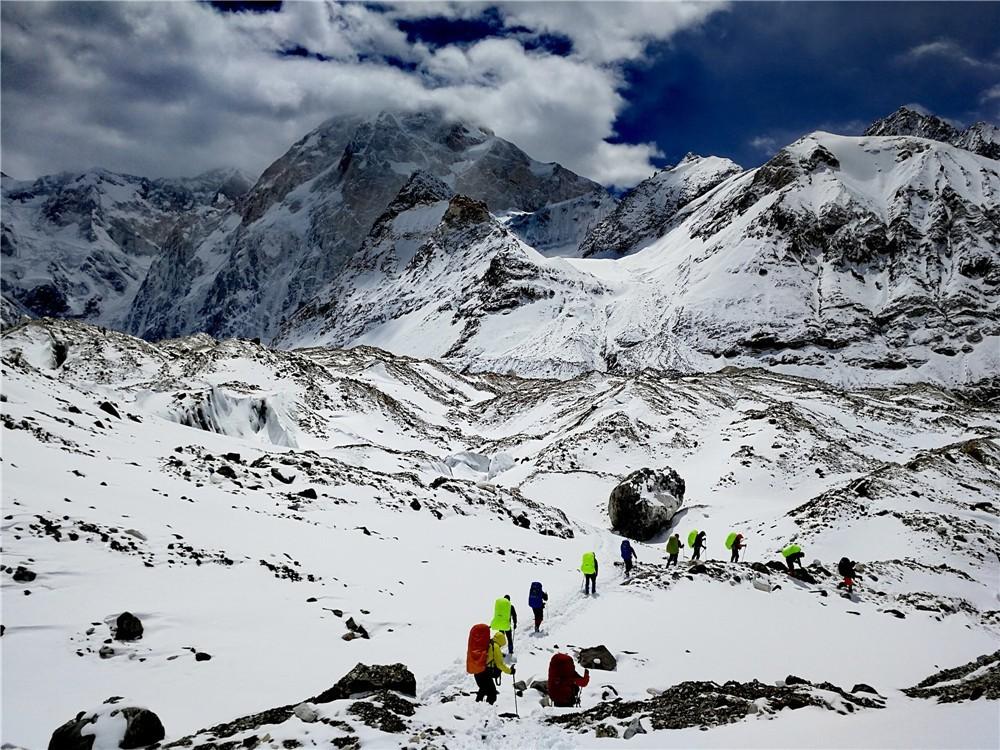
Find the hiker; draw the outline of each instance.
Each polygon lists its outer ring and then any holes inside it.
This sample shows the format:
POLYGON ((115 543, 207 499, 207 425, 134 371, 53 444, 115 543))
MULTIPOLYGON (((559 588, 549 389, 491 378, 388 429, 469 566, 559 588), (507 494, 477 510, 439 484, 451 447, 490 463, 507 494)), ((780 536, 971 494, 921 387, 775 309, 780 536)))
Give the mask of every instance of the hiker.
POLYGON ((700 531, 697 535, 694 541, 693 547, 692 560, 700 560, 700 555, 701 551, 706 545, 706 534, 704 531, 700 531))
POLYGON ((625 575, 629 576, 633 566, 633 559, 637 559, 634 549, 628 539, 622 541, 620 550, 625 569, 625 575))
POLYGON ((800 569, 805 570, 802 561, 804 554, 799 546, 795 544, 791 544, 782 550, 782 554, 784 557, 790 574, 794 574, 794 564, 798 563, 800 569))
POLYGON ((842 557, 838 565, 838 573, 843 577, 843 581, 838 584, 838 588, 845 587, 849 596, 853 592, 853 588, 854 582, 857 577, 855 567, 855 563, 846 557, 842 557))
POLYGON ((534 632, 538 634, 543 618, 545 603, 548 599, 548 594, 544 591, 541 583, 536 581, 531 584, 529 592, 528 603, 534 614, 534 632))
POLYGON ((677 564, 680 549, 684 546, 676 532, 673 536, 668 539, 666 546, 666 550, 669 556, 667 563, 668 568, 672 564, 677 564))
POLYGON ((478 688, 476 702, 480 702, 485 698, 490 705, 496 702, 501 672, 515 675, 515 668, 507 666, 503 659, 502 650, 507 641, 503 633, 497 633, 491 639, 489 626, 485 624, 477 624, 470 629, 467 653, 467 672, 473 674, 478 688))
POLYGON ((517 621, 516 609, 512 605, 510 596, 509 594, 495 601, 494 616, 490 625, 492 629, 504 634, 506 642, 508 646, 508 654, 513 656, 513 630, 516 629, 517 621))
POLYGON ((746 546, 743 542, 743 534, 737 533, 733 540, 731 548, 731 562, 739 562, 739 552, 746 546))
POLYGON ((556 707, 571 707, 579 704, 580 694, 580 689, 589 685, 589 670, 585 669, 584 676, 579 675, 576 671, 572 657, 563 653, 557 653, 552 656, 549 666, 547 687, 549 698, 556 707))
POLYGON ((585 580, 585 595, 592 593, 596 595, 596 583, 598 572, 598 563, 594 552, 588 552, 583 555, 580 569, 584 576, 585 580))

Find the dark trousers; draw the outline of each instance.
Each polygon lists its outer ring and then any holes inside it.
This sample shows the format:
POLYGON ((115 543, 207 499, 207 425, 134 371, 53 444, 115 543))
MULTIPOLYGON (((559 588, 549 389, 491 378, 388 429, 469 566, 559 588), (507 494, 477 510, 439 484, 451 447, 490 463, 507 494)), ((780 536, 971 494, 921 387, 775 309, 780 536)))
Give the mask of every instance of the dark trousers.
POLYGON ((538 607, 536 608, 532 608, 534 615, 534 629, 537 633, 543 620, 544 607, 538 607))
POLYGON ((739 548, 734 546, 732 549, 731 562, 739 562, 739 548))
POLYGON ((804 553, 794 553, 786 558, 787 565, 789 570, 789 572, 793 572, 795 563, 799 564, 800 569, 805 569, 801 561, 804 556, 804 553))
POLYGON ((625 572, 626 575, 630 574, 633 566, 633 558, 624 558, 624 562, 625 572))
POLYGON ((513 629, 506 631, 502 631, 507 639, 508 649, 508 654, 512 656, 514 647, 513 644, 513 629))
POLYGON ((693 550, 692 559, 695 560, 700 560, 700 557, 701 547, 694 547, 693 550))
POLYGON ((667 566, 670 566, 672 564, 677 564, 678 560, 678 553, 674 553, 669 555, 667 563, 667 566))
POLYGON ((476 697, 476 702, 480 702, 485 698, 490 705, 494 704, 497 698, 498 693, 497 688, 492 678, 489 675, 487 670, 474 675, 478 690, 476 697))
POLYGON ((585 593, 590 593, 591 589, 596 594, 596 587, 597 573, 589 573, 585 575, 585 593))

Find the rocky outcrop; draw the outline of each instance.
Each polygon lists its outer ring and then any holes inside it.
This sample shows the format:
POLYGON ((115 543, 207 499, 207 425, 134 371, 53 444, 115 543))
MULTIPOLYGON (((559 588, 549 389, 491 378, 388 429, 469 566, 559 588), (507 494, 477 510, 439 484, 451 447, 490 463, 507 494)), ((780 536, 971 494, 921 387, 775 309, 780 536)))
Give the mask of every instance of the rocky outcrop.
POLYGON ((416 684, 415 677, 406 666, 400 663, 389 665, 366 665, 359 662, 353 669, 332 687, 309 701, 313 703, 324 703, 381 691, 394 691, 411 696, 416 696, 416 684))
POLYGON ((633 472, 612 490, 608 503, 608 512, 613 530, 630 538, 642 541, 648 540, 665 530, 683 503, 685 488, 684 480, 670 466, 662 469, 645 468, 633 472))
POLYGON ((943 703, 977 700, 981 698, 996 700, 1000 699, 1000 650, 958 667, 943 670, 928 677, 916 685, 903 691, 907 696, 930 699, 943 703))
POLYGON ((123 612, 116 618, 115 637, 116 640, 125 641, 129 641, 141 639, 144 631, 143 626, 139 618, 129 612, 123 612))
POLYGON ((608 649, 603 645, 593 647, 580 649, 578 656, 578 661, 583 668, 608 671, 615 671, 617 667, 617 661, 608 649))
POLYGON ((995 125, 981 121, 974 123, 964 130, 960 130, 948 122, 929 113, 919 111, 903 106, 887 117, 877 120, 865 130, 865 135, 882 136, 909 136, 929 139, 947 143, 991 159, 1000 159, 1000 129, 995 125))

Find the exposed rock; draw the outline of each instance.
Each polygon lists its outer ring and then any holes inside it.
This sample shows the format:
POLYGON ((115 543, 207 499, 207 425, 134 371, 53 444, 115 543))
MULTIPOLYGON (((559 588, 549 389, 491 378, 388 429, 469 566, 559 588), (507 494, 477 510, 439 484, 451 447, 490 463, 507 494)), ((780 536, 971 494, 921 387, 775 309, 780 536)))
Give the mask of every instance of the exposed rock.
POLYGON ((304 498, 314 500, 318 498, 317 493, 315 489, 310 487, 305 489, 298 492, 297 495, 304 498))
POLYGON ((581 666, 588 669, 592 669, 610 671, 616 670, 617 662, 615 658, 611 653, 604 645, 594 647, 581 649, 578 656, 578 660, 581 666))
POLYGON ((99 409, 121 420, 120 414, 115 406, 109 402, 104 401, 99 404, 99 409))
POLYGON ((632 720, 626 729, 623 735, 623 739, 630 739, 637 734, 646 734, 647 732, 641 723, 641 717, 637 716, 632 719, 632 720))
POLYGON ((608 511, 612 525, 612 529, 628 537, 642 541, 648 540, 666 529, 683 502, 685 487, 684 480, 670 466, 660 470, 646 468, 635 471, 614 488, 609 496, 608 511))
POLYGON ((17 582, 30 582, 36 580, 36 574, 32 571, 24 567, 19 565, 15 570, 13 574, 13 580, 17 582))
POLYGON ((869 685, 863 683, 855 684, 851 691, 852 693, 863 692, 879 695, 878 691, 869 685))
POLYGON ((129 750, 146 747, 162 740, 166 733, 158 716, 147 709, 138 707, 111 708, 95 712, 81 712, 73 719, 61 726, 52 734, 47 750, 91 750, 95 740, 95 734, 80 734, 88 726, 101 722, 103 716, 115 717, 121 714, 125 719, 125 730, 114 744, 123 750, 129 750))
POLYGON ((227 464, 223 464, 214 470, 218 474, 229 479, 233 480, 237 479, 237 475, 235 471, 232 467, 227 464))
POLYGON ((307 703, 303 702, 294 707, 293 712, 301 721, 308 723, 314 722, 318 719, 319 715, 315 707, 307 703))
POLYGON ((400 663, 389 665, 366 665, 359 662, 353 669, 332 687, 309 701, 315 703, 324 703, 378 691, 391 690, 416 697, 416 681, 414 676, 406 666, 400 663))
POLYGON ((143 627, 139 618, 129 612, 123 612, 117 617, 114 637, 116 640, 125 641, 139 640, 143 636, 143 627))
POLYGON ((200 662, 205 661, 211 660, 211 655, 205 652, 195 652, 195 659, 200 662))
POLYGON ((617 738, 620 736, 617 728, 608 724, 599 724, 595 729, 595 736, 598 738, 617 738))
POLYGON ((295 479, 295 475, 288 477, 284 476, 281 472, 277 467, 272 467, 270 470, 270 475, 280 482, 287 484, 291 484, 295 479))
POLYGON ((970 700, 977 700, 984 697, 989 700, 1000 700, 1000 650, 990 653, 958 667, 943 670, 923 680, 915 686, 902 690, 909 697, 936 698, 938 703, 946 703, 970 700))

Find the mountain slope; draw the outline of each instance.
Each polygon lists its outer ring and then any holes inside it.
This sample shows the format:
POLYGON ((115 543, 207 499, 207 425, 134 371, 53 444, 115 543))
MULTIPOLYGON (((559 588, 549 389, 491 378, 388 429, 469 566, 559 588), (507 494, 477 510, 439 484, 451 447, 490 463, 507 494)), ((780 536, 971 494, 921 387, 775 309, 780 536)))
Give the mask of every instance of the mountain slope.
POLYGON ((475 375, 369 348, 284 351, 201 335, 157 344, 70 321, 34 321, 3 337, 4 509, 3 540, 4 743, 43 748, 57 725, 114 697, 156 711, 171 741, 198 734, 191 746, 286 745, 324 741, 382 747, 656 746, 801 746, 819 730, 831 745, 954 746, 991 747, 996 741, 996 699, 937 703, 900 692, 944 668, 958 667, 1000 647, 997 596, 1000 476, 997 412, 946 390, 923 386, 847 390, 772 372, 734 369, 693 377, 589 375, 569 380, 531 381, 495 374, 475 375), (470 625, 489 619, 495 599, 507 592, 522 614, 514 635, 518 679, 544 678, 551 654, 604 644, 618 661, 614 671, 593 670, 579 710, 543 707, 531 688, 518 698, 519 720, 498 718, 515 707, 506 676, 497 707, 474 703, 463 655, 470 625), (607 501, 611 487, 636 468, 676 468, 688 484, 676 531, 707 530, 706 566, 666 567, 662 541, 635 544, 640 563, 628 580, 615 564, 621 539, 608 530, 607 501), (378 712, 363 699, 315 702, 323 721, 308 723, 290 714, 293 704, 324 692, 357 663, 407 665, 417 680, 413 707, 374 697, 394 709, 378 712), (541 636, 534 636, 525 602, 533 580, 542 580, 550 597, 541 636), (814 584, 778 572, 783 545, 801 543, 814 584), (833 570, 845 554, 864 563, 856 596, 843 598, 833 570), (589 549, 600 558, 599 597, 581 597, 578 560, 589 549), (137 642, 112 639, 114 619, 126 609, 140 617, 146 631, 137 642), (787 675, 809 680, 795 711, 780 708, 787 675), (731 529, 747 535, 746 560, 730 564, 722 541, 731 529), (615 728, 619 740, 597 738, 591 711, 619 711, 597 722, 615 728), (637 711, 649 736, 621 740, 637 711), (651 692, 676 701, 665 725, 651 692), (727 685, 763 699, 716 696, 727 685), (265 712, 227 728, 217 724, 265 712))
MULTIPOLYGON (((950 384, 972 384, 1000 371, 1000 274, 1000 173, 996 162, 935 141, 906 137, 844 137, 816 132, 787 147, 761 168, 733 177, 689 204, 664 236, 622 260, 544 258, 497 230, 427 251, 435 260, 435 275, 454 279, 449 287, 426 285, 420 267, 425 257, 418 252, 405 271, 345 276, 344 285, 324 292, 289 321, 277 340, 282 345, 375 343, 403 353, 446 358, 464 368, 564 377, 594 369, 633 373, 646 367, 700 371, 732 365, 764 365, 844 383, 933 381, 950 384), (504 300, 502 305, 486 304, 487 297, 504 300), (492 285, 500 296, 482 295, 492 285)), ((378 240, 391 248, 397 240, 389 233, 378 240)))
POLYGON ((176 234, 194 236, 205 231, 250 185, 237 170, 214 170, 192 178, 152 180, 100 170, 82 173, 47 176, 30 183, 3 176, 2 279, 3 293, 36 316, 49 315, 80 318, 100 325, 123 327, 126 314, 153 260, 176 234))
POLYGON ((580 253, 583 257, 606 254, 612 257, 627 254, 645 244, 666 234, 681 209, 729 178, 743 171, 738 165, 727 159, 716 157, 703 157, 689 154, 676 165, 659 171, 642 182, 626 195, 611 214, 591 230, 581 244, 580 253))
POLYGON ((484 201, 491 212, 541 213, 534 222, 521 218, 520 224, 529 224, 533 240, 548 248, 576 244, 590 225, 614 205, 612 198, 598 185, 555 164, 541 164, 487 130, 453 122, 436 113, 383 113, 371 118, 347 116, 331 119, 301 140, 266 170, 221 231, 201 243, 188 242, 153 265, 128 317, 127 329, 150 339, 202 330, 218 334, 272 338, 283 321, 341 272, 380 215, 415 171, 425 172, 444 182, 452 192, 484 201), (554 206, 578 200, 579 204, 565 222, 552 222, 544 217, 560 210, 554 206))
POLYGON ((877 120, 865 130, 865 135, 884 136, 911 136, 944 142, 994 160, 1000 159, 1000 128, 992 124, 981 121, 977 122, 962 130, 931 114, 925 113, 903 106, 889 116, 877 120))

